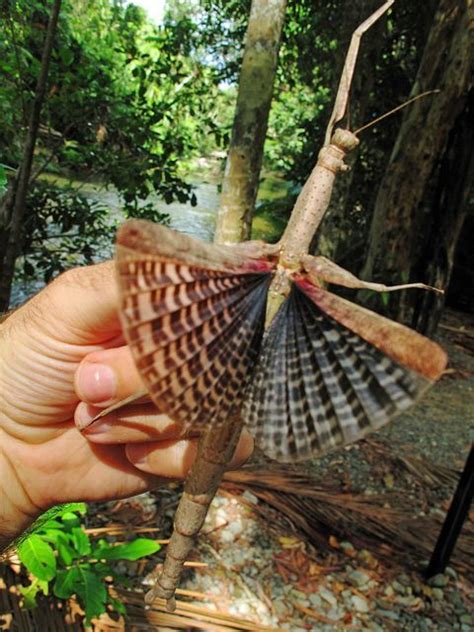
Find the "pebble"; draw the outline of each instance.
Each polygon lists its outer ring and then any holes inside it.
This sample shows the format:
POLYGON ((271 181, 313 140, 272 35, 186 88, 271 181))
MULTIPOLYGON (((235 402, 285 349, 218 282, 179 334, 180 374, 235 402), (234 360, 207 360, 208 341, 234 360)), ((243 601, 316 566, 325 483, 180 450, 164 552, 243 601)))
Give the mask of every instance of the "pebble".
POLYGON ((334 621, 338 621, 344 617, 345 615, 345 611, 340 608, 331 608, 326 614, 327 618, 332 620, 334 621))
POLYGON ((377 609, 376 608, 375 613, 385 618, 397 621, 401 618, 398 612, 391 610, 377 609))
POLYGON ((433 588, 432 590, 432 594, 435 599, 439 600, 443 600, 444 597, 444 593, 442 589, 440 588, 433 588))
POLYGON ((311 604, 311 606, 317 609, 321 608, 323 604, 322 605, 322 600, 319 594, 318 594, 313 593, 309 595, 309 600, 311 604))
POLYGON ((410 586, 412 585, 412 581, 410 577, 406 574, 403 573, 398 576, 398 578, 397 578, 399 583, 405 586, 410 586))
POLYGON ((355 549, 352 543, 351 543, 347 541, 344 541, 340 543, 340 548, 346 553, 355 553, 355 549))
POLYGON ((224 543, 231 543, 235 540, 234 535, 230 530, 226 529, 222 531, 220 535, 220 540, 224 543))
POLYGON ((366 585, 370 580, 370 576, 365 573, 360 571, 355 570, 350 572, 347 577, 350 583, 356 587, 360 588, 366 585))
POLYGON ((396 601, 396 603, 400 604, 400 605, 412 608, 416 607, 420 607, 420 604, 422 604, 422 602, 420 598, 411 596, 397 596, 396 601))
POLYGON ((257 503, 259 502, 257 497, 249 491, 247 490, 245 490, 242 495, 242 497, 252 504, 255 505, 259 504, 257 503))
POLYGON ((378 562, 374 557, 368 550, 364 549, 362 549, 358 554, 358 558, 364 563, 371 569, 375 569, 378 565, 378 562))
POLYGON ((458 577, 458 575, 454 568, 448 566, 445 570, 445 575, 453 579, 457 579, 458 577))
POLYGON ((458 607, 459 607, 464 610, 464 601, 461 595, 458 590, 452 590, 450 593, 450 599, 451 603, 458 607))
POLYGON ((321 587, 319 590, 319 594, 323 600, 324 600, 332 606, 336 606, 337 604, 337 599, 335 595, 327 589, 325 587, 321 587))
POLYGON ((282 600, 277 600, 273 602, 273 607, 275 612, 277 616, 282 617, 282 618, 288 614, 288 608, 286 602, 282 600))
POLYGON ((445 587, 448 583, 448 577, 445 575, 440 573, 440 574, 435 575, 428 580, 428 584, 433 587, 440 588, 441 588, 445 587))
POLYGON ((391 584, 392 588, 398 593, 403 594, 405 593, 405 587, 396 580, 394 580, 391 584))
POLYGON ((235 536, 241 534, 243 529, 242 521, 240 520, 233 520, 228 526, 228 530, 235 536))
POLYGON ((353 595, 351 599, 352 604, 355 610, 360 613, 367 613, 369 610, 369 605, 366 599, 362 597, 357 595, 353 595))
POLYGON ((239 610, 242 615, 247 615, 251 613, 251 609, 249 603, 245 602, 241 603, 239 610))
POLYGON ((295 599, 299 601, 306 601, 308 597, 309 596, 305 593, 296 589, 292 589, 290 595, 295 599))

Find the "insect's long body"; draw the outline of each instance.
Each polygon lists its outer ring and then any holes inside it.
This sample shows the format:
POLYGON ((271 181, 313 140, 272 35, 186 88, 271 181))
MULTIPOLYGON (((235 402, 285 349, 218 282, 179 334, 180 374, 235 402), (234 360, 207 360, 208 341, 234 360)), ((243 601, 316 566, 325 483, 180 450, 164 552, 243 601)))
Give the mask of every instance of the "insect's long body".
POLYGON ((361 438, 407 408, 442 374, 447 358, 442 348, 415 332, 326 291, 325 283, 385 292, 411 287, 428 288, 421 283, 393 287, 362 281, 327 259, 308 255, 310 244, 328 206, 337 172, 345 170, 344 155, 359 144, 356 135, 346 130, 331 130, 344 113, 361 34, 394 3, 388 0, 353 35, 326 138, 315 167, 298 198, 281 241, 276 245, 249 242, 230 246, 204 243, 138 219, 124 224, 117 236, 117 266, 123 329, 145 386, 157 408, 183 426, 183 437, 201 435, 198 455, 187 478, 161 576, 145 599, 166 598, 168 609, 174 609, 174 596, 181 572, 223 473, 233 453, 245 423, 260 448, 270 457, 284 461, 295 461, 316 456, 361 438))
POLYGON ((122 298, 121 312, 124 331, 144 382, 156 407, 183 426, 183 437, 201 435, 198 454, 186 481, 161 577, 147 596, 147 602, 158 596, 166 599, 169 609, 174 609, 174 595, 181 572, 245 423, 264 452, 273 458, 289 462, 312 457, 360 438, 412 404, 442 371, 447 358, 438 346, 413 331, 348 302, 322 288, 325 282, 385 291, 395 289, 361 281, 324 258, 307 255, 312 236, 326 210, 336 172, 344 170, 344 153, 358 144, 350 132, 337 130, 330 146, 323 148, 308 185, 303 188, 281 242, 274 246, 252 242, 230 246, 205 244, 148 222, 133 220, 120 229, 117 240, 117 269, 122 298))
POLYGON ((291 288, 289 273, 299 272, 303 267, 301 258, 308 253, 312 239, 328 207, 335 179, 338 172, 347 169, 344 161, 345 155, 359 144, 358 138, 349 130, 337 129, 329 145, 323 147, 319 153, 317 163, 299 195, 284 233, 279 244, 278 267, 268 293, 267 306, 266 329, 290 292, 291 288))

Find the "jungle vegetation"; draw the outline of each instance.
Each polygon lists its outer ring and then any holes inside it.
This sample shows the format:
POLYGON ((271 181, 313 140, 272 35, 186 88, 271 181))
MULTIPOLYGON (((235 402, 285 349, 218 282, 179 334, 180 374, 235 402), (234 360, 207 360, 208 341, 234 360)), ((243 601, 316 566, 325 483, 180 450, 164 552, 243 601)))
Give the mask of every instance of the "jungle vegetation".
MULTIPOLYGON (((8 306, 14 273, 48 280, 63 269, 109 256, 117 220, 106 207, 83 196, 80 183, 90 181, 115 188, 120 195, 124 216, 140 216, 166 222, 167 216, 146 199, 152 194, 195 204, 191 175, 200 156, 224 156, 230 140, 251 0, 168 0, 162 25, 151 22, 143 9, 123 0, 2 0, 0 30, 0 299, 3 310, 8 306), (39 87, 52 15, 58 9, 43 84, 39 87)), ((360 149, 350 158, 351 174, 339 180, 330 209, 315 246, 342 265, 384 283, 417 280, 448 287, 456 251, 468 213, 472 157, 466 149, 472 136, 472 60, 469 54, 468 6, 455 0, 430 0, 422 4, 398 0, 393 10, 373 28, 363 42, 346 124, 354 129, 402 103, 411 95, 431 88, 441 91, 362 133, 360 149)), ((263 173, 275 173, 287 182, 287 197, 256 209, 283 226, 298 191, 310 172, 320 147, 350 36, 356 25, 378 6, 379 1, 287 1, 263 152, 263 173)), ((443 302, 431 296, 414 306, 402 294, 388 305, 377 305, 429 332, 435 328, 443 302)))

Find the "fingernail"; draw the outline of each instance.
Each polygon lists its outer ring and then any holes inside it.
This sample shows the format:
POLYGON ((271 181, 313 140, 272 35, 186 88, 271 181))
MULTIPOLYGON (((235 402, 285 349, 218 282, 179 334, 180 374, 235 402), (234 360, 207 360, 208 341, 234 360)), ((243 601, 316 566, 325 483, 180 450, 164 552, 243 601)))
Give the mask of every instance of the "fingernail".
POLYGON ((115 396, 117 386, 115 373, 109 366, 92 363, 84 363, 79 368, 77 378, 77 387, 81 399, 93 403, 103 403, 111 399, 115 396))

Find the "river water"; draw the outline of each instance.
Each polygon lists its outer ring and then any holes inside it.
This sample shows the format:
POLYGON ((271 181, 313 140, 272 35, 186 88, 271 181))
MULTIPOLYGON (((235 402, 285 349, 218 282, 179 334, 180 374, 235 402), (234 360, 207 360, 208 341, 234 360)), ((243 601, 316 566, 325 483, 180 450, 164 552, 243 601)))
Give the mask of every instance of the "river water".
MULTIPOLYGON (((169 204, 157 196, 151 195, 145 202, 153 203, 159 212, 168 214, 170 218, 170 227, 174 229, 205 241, 212 241, 215 230, 217 213, 219 205, 219 192, 216 184, 206 182, 195 185, 194 192, 198 201, 194 207, 189 203, 174 202, 169 204)), ((111 218, 120 221, 124 219, 120 197, 114 188, 104 188, 96 185, 76 183, 80 189, 80 193, 92 201, 97 202, 109 209, 111 218)), ((12 290, 11 307, 15 307, 40 290, 44 285, 44 281, 40 279, 33 280, 17 277, 12 290)), ((113 254, 113 247, 107 252, 98 252, 94 258, 97 262, 111 258, 113 254)))
MULTIPOLYGON (((200 183, 194 186, 194 190, 197 200, 197 205, 193 207, 190 203, 175 202, 168 204, 158 197, 153 195, 149 196, 146 202, 153 203, 157 210, 170 216, 170 227, 181 232, 206 241, 212 241, 215 229, 217 213, 219 205, 219 194, 216 183, 200 183)), ((96 201, 109 208, 113 217, 119 219, 123 218, 120 199, 116 191, 112 189, 101 189, 85 187, 82 192, 87 198, 96 201)))
MULTIPOLYGON (((198 203, 194 206, 189 203, 174 202, 169 204, 157 196, 151 195, 145 202, 153 203, 158 211, 169 215, 171 228, 205 241, 212 241, 215 230, 220 195, 216 183, 212 182, 202 182, 194 184, 194 190, 198 203)), ((76 182, 80 193, 89 199, 99 203, 110 210, 111 219, 119 222, 124 219, 120 197, 115 189, 102 187, 97 185, 76 182)), ((41 280, 23 279, 18 276, 13 287, 12 294, 11 307, 17 306, 42 288, 45 283, 41 280)), ((281 198, 287 193, 287 187, 283 181, 275 177, 268 177, 262 183, 259 193, 259 201, 264 201, 281 198)), ((253 238, 263 239, 267 241, 274 241, 279 229, 275 233, 275 226, 279 221, 274 222, 268 214, 255 217, 253 238)), ((113 254, 113 246, 110 250, 98 252, 94 258, 97 262, 111 258, 113 254)), ((71 183, 54 177, 48 179, 54 181, 59 185, 71 183)))

